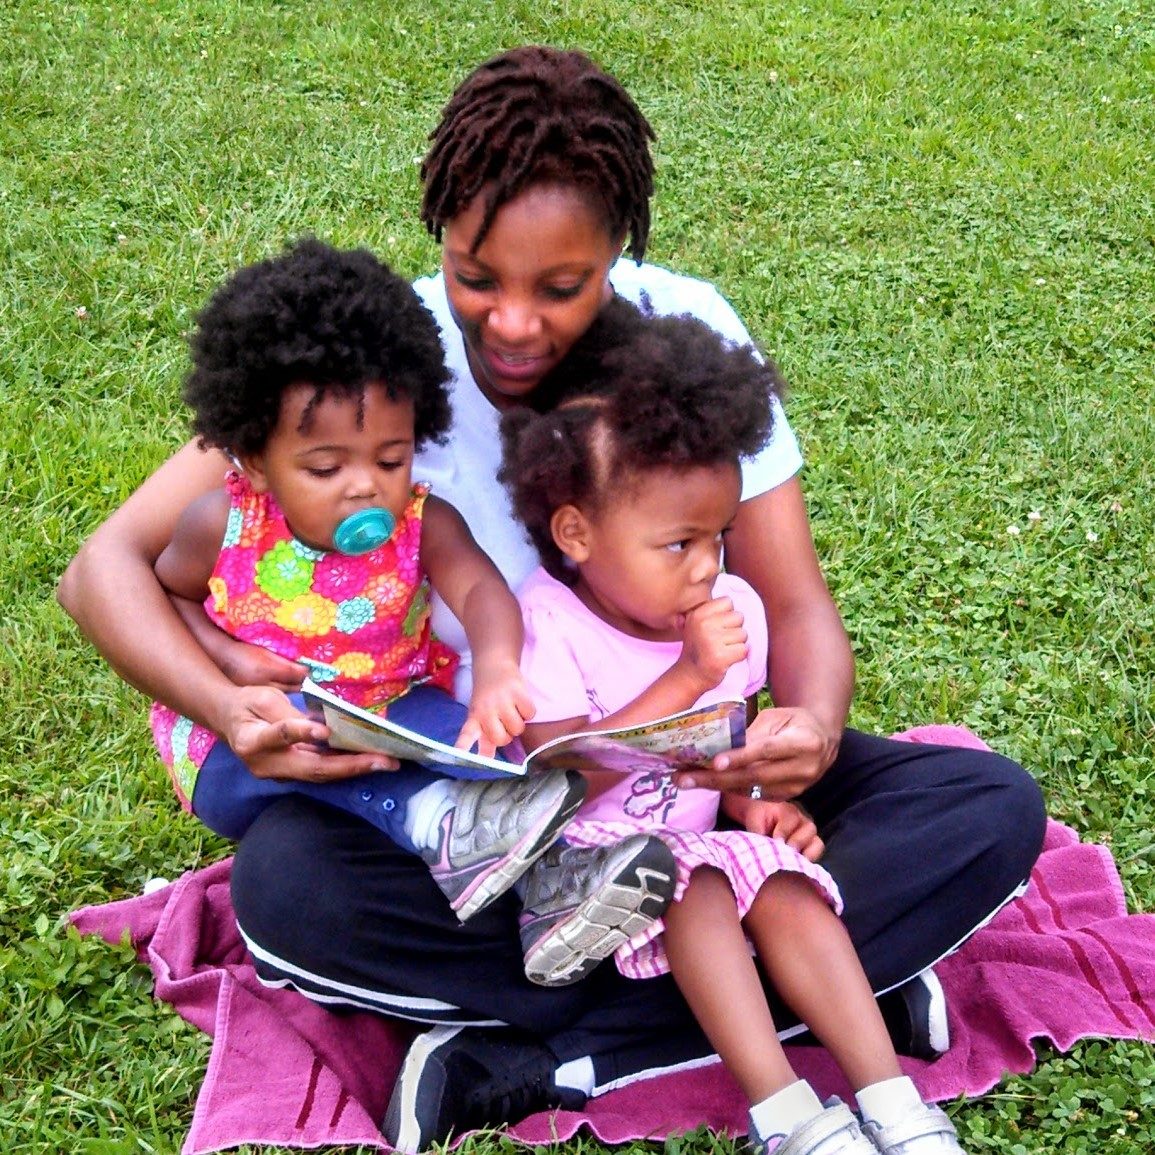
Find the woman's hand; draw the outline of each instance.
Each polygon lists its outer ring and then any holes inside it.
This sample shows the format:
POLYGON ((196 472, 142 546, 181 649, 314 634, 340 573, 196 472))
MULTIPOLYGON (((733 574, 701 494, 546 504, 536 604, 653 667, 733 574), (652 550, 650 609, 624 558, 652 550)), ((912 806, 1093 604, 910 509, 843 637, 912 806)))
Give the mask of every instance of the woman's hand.
POLYGON ((479 754, 492 758, 497 748, 507 744, 523 732, 526 724, 534 716, 535 707, 528 687, 516 663, 509 661, 475 663, 473 689, 467 718, 454 746, 467 750, 477 744, 479 754))
POLYGON ((833 734, 824 729, 813 714, 801 707, 769 708, 760 712, 747 729, 745 746, 717 755, 708 767, 674 774, 674 782, 681 789, 699 787, 748 795, 752 786, 760 786, 765 799, 779 801, 793 798, 818 780, 835 759, 842 733, 833 734))
POLYGON ((231 696, 228 713, 222 724, 222 736, 257 778, 319 782, 338 780, 377 770, 392 770, 398 768, 398 761, 380 754, 332 752, 319 747, 330 735, 327 727, 299 711, 281 691, 268 687, 241 687, 231 696))

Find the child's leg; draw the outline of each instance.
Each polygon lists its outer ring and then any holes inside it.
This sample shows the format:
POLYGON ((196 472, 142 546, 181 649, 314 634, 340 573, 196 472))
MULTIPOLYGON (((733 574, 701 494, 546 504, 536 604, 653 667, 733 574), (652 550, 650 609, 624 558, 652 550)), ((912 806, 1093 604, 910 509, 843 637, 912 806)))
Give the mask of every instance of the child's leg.
POLYGON ((744 927, 774 988, 832 1054, 855 1090, 902 1074, 894 1049, 860 963, 843 924, 809 880, 800 875, 784 872, 767 879, 744 920, 744 927))
MULTIPOLYGON (((224 743, 219 741, 203 764, 194 789, 193 810, 213 831, 236 840, 272 800, 288 793, 304 795, 358 816, 384 832, 396 845, 421 857, 462 922, 507 890, 553 842, 585 797, 585 782, 579 774, 559 771, 497 780, 460 780, 406 761, 397 771, 381 771, 328 782, 277 782, 256 778, 224 743)), ((445 692, 422 685, 389 706, 389 716, 399 724, 448 744, 455 741, 468 711, 445 692)), ((304 698, 289 695, 300 709, 304 698)))
POLYGON ((711 868, 696 869, 681 900, 672 904, 666 912, 663 944, 674 978, 701 1027, 751 1103, 757 1103, 797 1080, 780 1045, 763 989, 740 922, 734 895, 727 877, 711 868))

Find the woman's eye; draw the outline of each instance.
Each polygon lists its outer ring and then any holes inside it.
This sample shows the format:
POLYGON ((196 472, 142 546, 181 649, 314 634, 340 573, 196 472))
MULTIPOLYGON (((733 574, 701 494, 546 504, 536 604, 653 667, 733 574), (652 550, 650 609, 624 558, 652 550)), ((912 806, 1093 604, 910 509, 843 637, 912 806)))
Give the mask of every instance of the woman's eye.
POLYGON ((471 277, 459 273, 455 275, 455 279, 459 285, 468 290, 478 292, 483 292, 492 289, 493 283, 492 279, 481 277, 471 277))
POLYGON ((544 293, 546 297, 552 300, 569 300, 574 298, 580 294, 584 288, 584 284, 580 284, 569 286, 564 286, 556 285, 545 288, 544 293))

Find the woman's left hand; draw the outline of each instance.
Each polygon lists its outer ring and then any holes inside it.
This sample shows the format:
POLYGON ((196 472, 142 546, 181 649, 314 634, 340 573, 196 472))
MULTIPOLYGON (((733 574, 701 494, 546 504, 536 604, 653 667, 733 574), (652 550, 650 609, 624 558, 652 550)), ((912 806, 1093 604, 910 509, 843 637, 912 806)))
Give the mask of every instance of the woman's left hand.
POLYGON ((697 767, 674 775, 674 783, 681 789, 698 787, 748 795, 752 787, 760 786, 760 797, 769 801, 793 798, 818 781, 837 755, 841 733, 831 734, 809 710, 799 706, 761 710, 747 729, 745 746, 717 755, 708 768, 697 767))

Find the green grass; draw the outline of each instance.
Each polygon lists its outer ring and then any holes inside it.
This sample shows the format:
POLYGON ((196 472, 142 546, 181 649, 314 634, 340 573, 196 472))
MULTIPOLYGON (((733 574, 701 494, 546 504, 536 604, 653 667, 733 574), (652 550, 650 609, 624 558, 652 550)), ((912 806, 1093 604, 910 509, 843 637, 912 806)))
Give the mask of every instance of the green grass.
MULTIPOLYGON (((804 444, 815 535, 860 658, 854 723, 883 731, 926 720, 966 723, 1036 773, 1053 814, 1114 849, 1132 909, 1155 909, 1152 761, 1155 619, 1155 423, 1151 405, 1155 343, 1154 17, 1136 0, 839 3, 570 0, 486 4, 168 0, 63 4, 10 0, 0 10, 0 451, 1 683, 6 719, 0 739, 0 1149, 33 1152, 174 1152, 180 1148, 208 1054, 208 1040, 149 997, 148 975, 121 950, 64 933, 65 913, 228 854, 228 847, 179 814, 147 740, 144 705, 89 649, 53 601, 54 582, 79 543, 185 435, 178 395, 189 319, 222 274, 305 231, 377 249, 408 275, 434 268, 437 252, 416 223, 416 163, 441 103, 469 66, 502 47, 534 39, 585 47, 622 77, 658 129, 659 186, 652 258, 717 281, 792 380, 791 417, 804 444)), ((1063 1056, 1043 1052, 1036 1072, 952 1111, 972 1151, 1130 1154, 1155 1150, 1155 1055, 1143 1044, 1092 1041, 1063 1056)), ((678 1155, 732 1148, 702 1131, 666 1145, 678 1155)))

